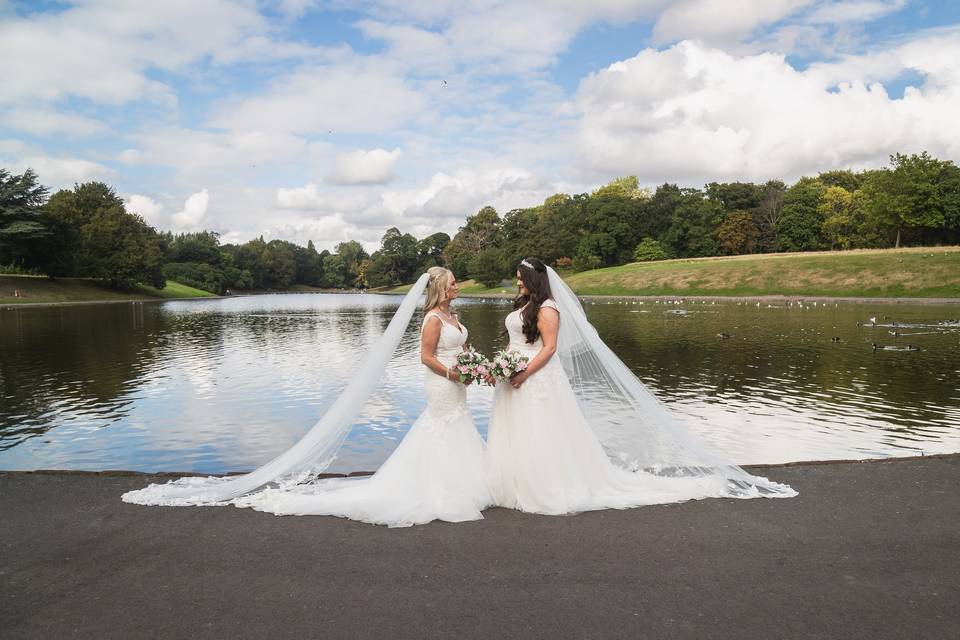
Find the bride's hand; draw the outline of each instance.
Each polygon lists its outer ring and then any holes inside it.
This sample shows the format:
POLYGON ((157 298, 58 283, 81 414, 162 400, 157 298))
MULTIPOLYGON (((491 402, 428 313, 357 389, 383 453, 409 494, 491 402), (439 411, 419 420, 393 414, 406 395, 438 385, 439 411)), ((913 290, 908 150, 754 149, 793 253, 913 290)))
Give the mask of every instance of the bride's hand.
POLYGON ((496 386, 496 382, 497 382, 495 377, 489 374, 485 374, 483 377, 485 383, 491 386, 496 386))
POLYGON ((529 374, 527 371, 523 371, 512 376, 509 380, 512 387, 518 390, 520 387, 529 376, 529 374))

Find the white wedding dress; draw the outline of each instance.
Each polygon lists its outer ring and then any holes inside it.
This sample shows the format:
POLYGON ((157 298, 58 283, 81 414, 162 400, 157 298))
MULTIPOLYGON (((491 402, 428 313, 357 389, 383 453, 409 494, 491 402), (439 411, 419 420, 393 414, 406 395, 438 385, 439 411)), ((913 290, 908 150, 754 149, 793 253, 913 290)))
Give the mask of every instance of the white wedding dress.
MULTIPOLYGON (((427 406, 393 453, 374 475, 366 477, 336 478, 317 480, 310 483, 281 488, 270 488, 235 499, 234 504, 280 515, 329 515, 393 527, 405 527, 437 520, 456 522, 482 519, 481 511, 492 502, 484 478, 484 443, 475 426, 466 404, 466 386, 425 369, 427 406)), ((467 327, 458 328, 432 313, 428 313, 424 319, 424 325, 433 314, 443 322, 435 355, 445 366, 453 365, 467 338, 467 327)))
MULTIPOLYGON (((556 515, 610 508, 621 508, 677 502, 697 498, 729 496, 727 478, 718 474, 686 477, 668 477, 639 470, 633 471, 614 465, 583 415, 559 357, 555 355, 540 369, 530 375, 518 390, 507 383, 497 384, 487 438, 487 477, 494 505, 534 513, 556 515)), ((509 347, 533 359, 543 346, 540 338, 530 345, 523 334, 521 312, 518 308, 504 320, 510 339, 509 347)), ((557 309, 556 303, 548 298, 541 306, 557 309)))

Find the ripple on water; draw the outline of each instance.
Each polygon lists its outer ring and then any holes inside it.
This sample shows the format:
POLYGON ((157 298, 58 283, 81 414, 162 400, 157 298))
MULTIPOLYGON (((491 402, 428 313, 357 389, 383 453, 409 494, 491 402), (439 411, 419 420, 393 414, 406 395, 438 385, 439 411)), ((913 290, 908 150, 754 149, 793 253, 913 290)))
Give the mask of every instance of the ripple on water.
MULTIPOLYGON (((341 392, 371 343, 388 324, 399 297, 372 295, 274 295, 146 306, 136 318, 111 306, 17 310, 18 322, 0 322, 0 468, 114 468, 216 472, 254 468, 294 444, 341 392)), ((894 316, 900 323, 935 324, 957 314, 953 307, 895 305, 778 306, 770 308, 731 303, 650 305, 648 310, 623 300, 585 306, 602 336, 636 374, 694 430, 741 463, 911 455, 960 450, 960 326, 909 337, 888 336, 887 329, 857 325, 872 317, 894 316), (892 344, 899 339, 918 343, 922 352, 873 352, 871 342, 892 344)), ((336 471, 370 470, 386 458, 424 407, 416 325, 412 326, 335 464, 336 471)), ((460 301, 463 319, 477 348, 489 352, 498 347, 508 300, 460 301)), ((479 429, 485 431, 491 392, 473 388, 469 401, 479 429)))

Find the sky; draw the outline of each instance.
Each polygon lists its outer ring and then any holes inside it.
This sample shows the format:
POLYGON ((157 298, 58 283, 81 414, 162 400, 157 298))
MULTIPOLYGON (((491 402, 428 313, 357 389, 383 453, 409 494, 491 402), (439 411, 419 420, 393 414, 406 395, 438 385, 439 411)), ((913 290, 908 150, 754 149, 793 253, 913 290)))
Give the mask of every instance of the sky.
POLYGON ((670 182, 699 188, 711 180, 788 181, 834 168, 884 167, 891 153, 928 151, 938 158, 960 161, 960 3, 950 0, 369 0, 166 0, 152 3, 123 0, 30 1, 0 0, 0 59, 7 61, 0 89, 0 166, 19 173, 31 166, 53 190, 96 179, 111 184, 132 210, 161 231, 218 231, 222 242, 244 242, 258 236, 329 248, 353 238, 372 250, 391 225, 422 238, 439 230, 453 234, 468 215, 489 204, 501 211, 540 204, 549 194, 588 192, 618 176, 636 175, 645 187, 670 182))

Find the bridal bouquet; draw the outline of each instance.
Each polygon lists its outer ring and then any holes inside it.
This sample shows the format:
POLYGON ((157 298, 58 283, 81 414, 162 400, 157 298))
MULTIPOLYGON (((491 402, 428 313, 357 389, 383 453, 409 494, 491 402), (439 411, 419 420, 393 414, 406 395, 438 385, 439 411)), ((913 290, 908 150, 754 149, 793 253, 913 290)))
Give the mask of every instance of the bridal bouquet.
POLYGON ((453 371, 459 375, 459 379, 461 383, 467 384, 482 383, 485 376, 489 374, 489 367, 490 363, 484 355, 471 348, 459 353, 457 357, 457 363, 452 367, 453 371))
POLYGON ((502 350, 494 354, 493 358, 487 364, 488 372, 498 381, 506 380, 516 374, 525 370, 528 366, 529 358, 515 351, 502 350))

